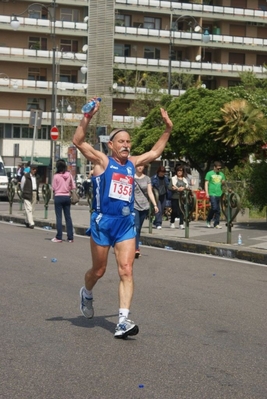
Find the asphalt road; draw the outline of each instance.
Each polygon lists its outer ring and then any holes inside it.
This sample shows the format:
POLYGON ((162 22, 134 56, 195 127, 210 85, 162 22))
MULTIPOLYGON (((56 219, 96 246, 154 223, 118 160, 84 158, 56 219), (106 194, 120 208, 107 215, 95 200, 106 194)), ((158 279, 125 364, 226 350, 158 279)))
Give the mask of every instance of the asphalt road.
POLYGON ((135 293, 130 316, 139 326, 140 334, 125 341, 114 339, 113 334, 117 320, 118 304, 117 295, 118 279, 114 255, 111 249, 107 273, 94 289, 95 318, 89 321, 81 315, 79 309, 79 290, 83 283, 83 276, 90 263, 89 239, 85 237, 75 237, 75 243, 52 244, 50 239, 54 237, 54 232, 41 229, 30 230, 16 224, 0 223, 1 245, 0 281, 1 303, 1 362, 0 397, 11 399, 221 399, 267 399, 267 348, 266 331, 267 267, 224 259, 148 247, 142 247, 142 257, 135 262, 135 293), (50 262, 55 257, 57 262, 50 262))

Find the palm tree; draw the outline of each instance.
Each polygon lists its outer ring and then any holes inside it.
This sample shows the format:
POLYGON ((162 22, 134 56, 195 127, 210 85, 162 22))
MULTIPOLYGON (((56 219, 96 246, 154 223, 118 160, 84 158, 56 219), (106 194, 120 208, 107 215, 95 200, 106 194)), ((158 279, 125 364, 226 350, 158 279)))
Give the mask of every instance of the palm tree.
POLYGON ((264 142, 266 138, 267 124, 267 120, 262 111, 251 104, 247 100, 241 99, 237 99, 226 104, 221 108, 222 116, 220 120, 216 120, 220 126, 217 131, 212 133, 216 136, 215 141, 219 140, 228 146, 233 147, 245 145, 253 145, 259 142, 264 142))

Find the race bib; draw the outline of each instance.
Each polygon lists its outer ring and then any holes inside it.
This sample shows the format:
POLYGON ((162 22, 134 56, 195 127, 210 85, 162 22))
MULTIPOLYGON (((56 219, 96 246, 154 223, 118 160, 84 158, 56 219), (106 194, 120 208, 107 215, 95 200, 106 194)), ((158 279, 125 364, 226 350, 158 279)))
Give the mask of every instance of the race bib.
POLYGON ((109 192, 109 197, 125 201, 130 202, 133 188, 133 184, 134 180, 133 177, 124 175, 119 173, 113 173, 109 192))

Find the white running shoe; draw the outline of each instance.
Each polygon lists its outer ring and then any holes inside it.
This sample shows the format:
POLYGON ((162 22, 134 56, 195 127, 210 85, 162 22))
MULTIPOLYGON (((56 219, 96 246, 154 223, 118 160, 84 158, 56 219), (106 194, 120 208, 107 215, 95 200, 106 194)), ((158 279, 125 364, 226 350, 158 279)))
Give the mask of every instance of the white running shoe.
POLYGON ((211 226, 210 221, 209 223, 207 220, 206 225, 207 228, 211 228, 211 226))
POLYGON ((58 239, 55 237, 54 238, 50 240, 54 243, 62 243, 62 240, 58 239))
POLYGON ((170 228, 175 228, 175 224, 174 223, 170 223, 170 228))
POLYGON ((215 226, 213 227, 217 229, 221 229, 223 228, 219 225, 215 225, 217 226, 215 226))
POLYGON ((180 229, 185 229, 185 228, 184 224, 181 224, 180 227, 180 229))
POLYGON ((84 295, 86 295, 84 291, 85 291, 85 287, 82 287, 80 290, 80 309, 83 315, 87 318, 93 318, 94 314, 93 302, 93 298, 88 298, 84 295))
POLYGON ((125 339, 129 336, 133 336, 138 334, 139 330, 139 328, 134 322, 130 320, 125 318, 125 320, 117 325, 115 329, 115 332, 114 337, 117 338, 125 339))
POLYGON ((162 226, 158 225, 160 226, 155 227, 158 229, 162 229, 162 226))

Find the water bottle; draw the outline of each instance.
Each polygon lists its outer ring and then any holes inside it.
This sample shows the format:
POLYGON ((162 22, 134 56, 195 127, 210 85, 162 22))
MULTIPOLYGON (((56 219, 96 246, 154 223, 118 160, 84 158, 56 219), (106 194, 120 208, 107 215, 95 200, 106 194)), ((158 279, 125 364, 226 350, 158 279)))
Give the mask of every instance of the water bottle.
POLYGON ((238 236, 238 245, 242 245, 242 237, 240 233, 238 236))
MULTIPOLYGON (((84 116, 87 117, 91 110, 93 110, 96 104, 97 103, 93 100, 85 104, 82 108, 82 113, 84 113, 84 116)), ((97 98, 97 101, 101 102, 101 98, 97 98)))

